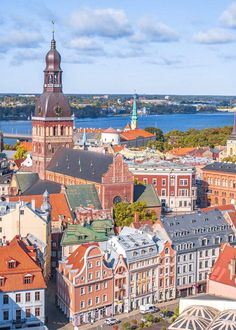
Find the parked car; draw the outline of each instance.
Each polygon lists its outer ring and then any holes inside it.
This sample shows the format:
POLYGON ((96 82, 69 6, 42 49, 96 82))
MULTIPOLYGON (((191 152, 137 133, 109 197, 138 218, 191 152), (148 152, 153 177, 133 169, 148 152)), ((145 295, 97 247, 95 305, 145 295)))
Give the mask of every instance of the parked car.
POLYGON ((151 304, 147 304, 145 305, 141 305, 140 308, 140 313, 143 314, 151 313, 155 313, 159 311, 159 307, 158 309, 155 305, 151 304))
POLYGON ((174 312, 172 311, 163 311, 165 312, 160 312, 160 316, 163 318, 169 318, 173 316, 174 314, 174 312))
POLYGON ((105 324, 110 325, 112 325, 119 324, 121 321, 117 319, 113 318, 108 318, 105 320, 105 324))

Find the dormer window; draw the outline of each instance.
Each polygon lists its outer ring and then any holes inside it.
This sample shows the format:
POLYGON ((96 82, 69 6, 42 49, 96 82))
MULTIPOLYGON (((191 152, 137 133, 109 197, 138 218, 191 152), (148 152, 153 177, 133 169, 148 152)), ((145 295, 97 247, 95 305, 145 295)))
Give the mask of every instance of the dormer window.
POLYGON ((9 260, 8 263, 8 268, 13 269, 11 268, 16 268, 16 261, 12 259, 13 260, 9 260))
POLYGON ((28 284, 32 283, 33 277, 31 274, 28 274, 24 276, 24 284, 28 284))
POLYGON ((202 246, 207 246, 207 239, 205 238, 203 239, 202 240, 202 246))

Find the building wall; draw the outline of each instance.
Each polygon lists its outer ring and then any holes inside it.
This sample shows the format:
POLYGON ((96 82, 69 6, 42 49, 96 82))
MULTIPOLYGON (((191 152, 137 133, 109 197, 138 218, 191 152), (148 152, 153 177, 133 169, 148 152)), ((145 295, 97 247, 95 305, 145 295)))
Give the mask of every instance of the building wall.
POLYGON ((130 167, 130 169, 134 175, 135 180, 144 184, 153 184, 161 201, 163 206, 170 210, 175 211, 188 212, 193 210, 196 204, 197 195, 196 192, 196 188, 194 183, 195 179, 195 174, 193 171, 189 171, 183 170, 182 174, 174 170, 168 169, 165 171, 156 169, 156 170, 145 168, 145 169, 130 167))
POLYGON ((51 225, 50 221, 46 221, 31 210, 26 206, 20 206, 21 203, 17 204, 15 209, 4 215, 1 215, 0 228, 0 241, 6 240, 7 241, 11 241, 14 237, 18 235, 25 238, 28 234, 32 234, 47 245, 46 251, 46 257, 45 261, 44 274, 46 278, 49 276, 51 269, 51 231, 50 227, 51 225))
POLYGON ((216 172, 215 171, 203 170, 203 176, 204 198, 205 206, 209 205, 213 206, 230 204, 234 204, 236 201, 236 173, 216 172))
POLYGON ((221 283, 211 280, 209 280, 208 283, 208 288, 207 293, 210 294, 218 296, 223 296, 228 299, 232 299, 235 300, 236 296, 236 282, 234 287, 221 283))
POLYGON ((44 324, 45 320, 45 289, 36 289, 34 290, 19 291, 9 292, 0 292, 0 325, 6 324, 6 326, 10 324, 14 320, 16 320, 16 310, 21 310, 21 318, 27 320, 26 324, 35 323, 40 322, 38 323, 44 324), (4 321, 3 316, 3 311, 9 311, 9 320, 4 321), (7 294, 9 297, 9 303, 4 305, 3 301, 3 296, 7 294), (35 314, 35 308, 40 308, 40 316, 36 317, 35 314), (35 292, 40 292, 40 300, 35 300, 35 292), (26 318, 26 309, 31 309, 31 316, 26 318), (21 301, 16 303, 16 295, 20 293, 21 301), (30 300, 28 303, 26 300, 26 293, 30 293, 30 300))
POLYGON ((38 173, 41 179, 45 179, 46 175, 45 171, 47 166, 58 148, 63 147, 73 148, 73 120, 65 120, 61 119, 49 121, 50 120, 43 120, 34 118, 32 122, 32 146, 33 172, 38 173))
POLYGON ((111 316, 113 312, 113 277, 112 270, 104 265, 103 256, 100 248, 92 246, 86 250, 84 257, 84 266, 77 276, 71 275, 67 276, 68 270, 66 266, 61 263, 59 264, 57 292, 58 304, 65 314, 69 317, 75 327, 92 319, 99 319, 104 316, 111 316), (91 299, 91 305, 89 302, 91 299))
POLYGON ((123 257, 123 256, 120 255, 114 270, 114 313, 116 314, 118 313, 129 312, 129 274, 127 266, 123 257))

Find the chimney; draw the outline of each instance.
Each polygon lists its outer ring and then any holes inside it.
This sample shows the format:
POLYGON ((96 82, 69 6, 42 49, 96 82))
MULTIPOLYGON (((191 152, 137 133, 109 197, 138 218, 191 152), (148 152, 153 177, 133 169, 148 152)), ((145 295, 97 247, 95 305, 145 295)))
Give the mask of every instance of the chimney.
POLYGON ((32 210, 36 211, 35 210, 35 199, 32 199, 31 202, 31 206, 32 210))

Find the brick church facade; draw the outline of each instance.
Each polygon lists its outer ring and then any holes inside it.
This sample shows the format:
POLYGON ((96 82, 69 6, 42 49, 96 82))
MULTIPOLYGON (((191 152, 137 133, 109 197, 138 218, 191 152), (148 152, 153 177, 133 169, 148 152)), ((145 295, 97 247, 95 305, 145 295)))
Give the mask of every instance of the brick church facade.
POLYGON ((62 147, 66 147, 70 148, 73 147, 73 121, 71 115, 70 107, 67 99, 62 90, 62 71, 60 65, 61 61, 61 57, 56 48, 56 42, 53 35, 51 43, 51 48, 46 57, 46 67, 44 71, 44 88, 43 92, 38 99, 36 103, 35 114, 32 120, 32 144, 33 172, 38 173, 41 179, 45 179, 45 171, 47 166, 58 148, 62 147))

